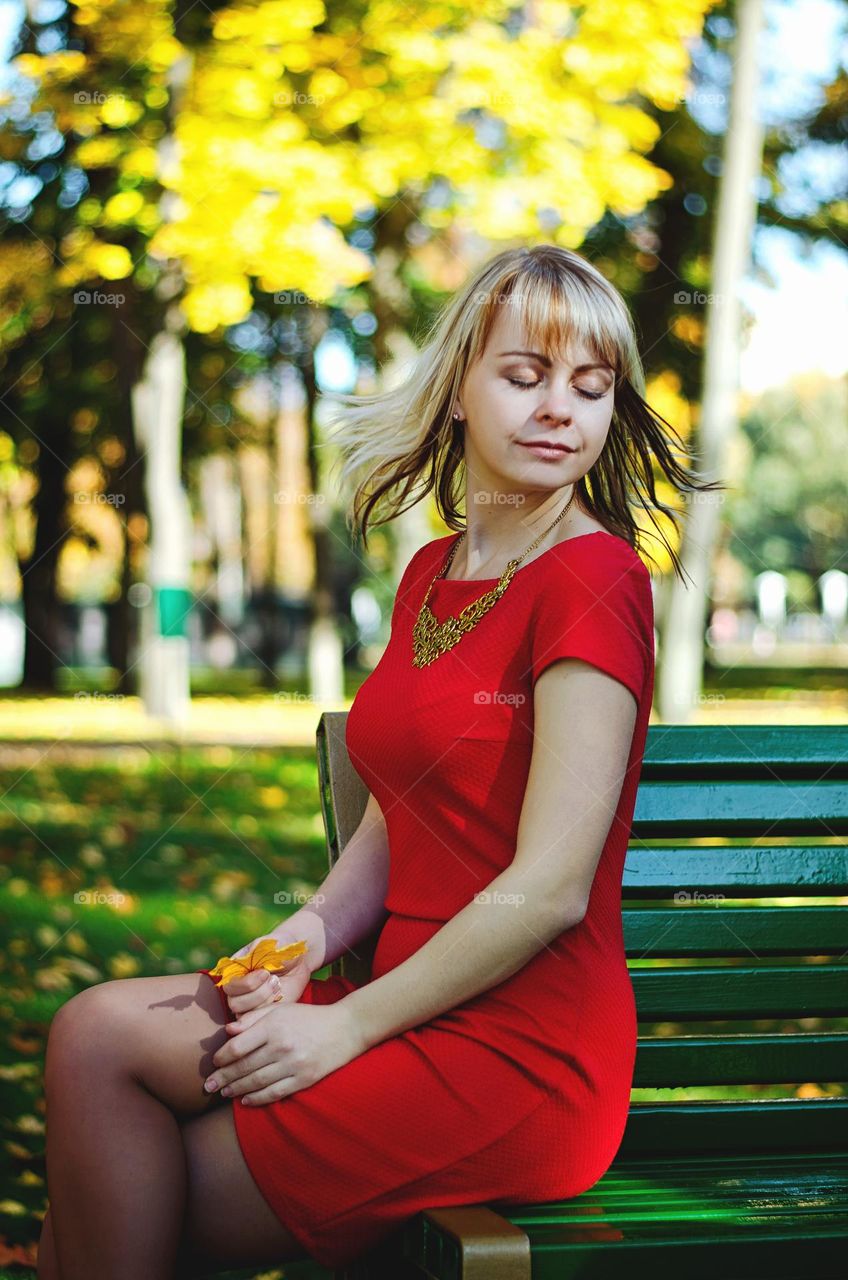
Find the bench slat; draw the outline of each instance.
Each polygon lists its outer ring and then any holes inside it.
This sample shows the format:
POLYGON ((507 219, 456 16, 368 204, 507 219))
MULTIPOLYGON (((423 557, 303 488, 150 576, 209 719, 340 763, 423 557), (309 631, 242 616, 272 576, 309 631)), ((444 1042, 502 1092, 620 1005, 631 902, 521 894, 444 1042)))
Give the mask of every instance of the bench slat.
POLYGON ((631 1103, 624 1136, 615 1161, 616 1167, 632 1159, 681 1153, 687 1154, 726 1153, 738 1150, 775 1152, 844 1150, 848 1131, 848 1097, 700 1102, 631 1103))
POLYGON ((848 848, 844 845, 784 846, 716 845, 654 847, 634 844, 627 850, 623 880, 624 897, 672 897, 677 892, 705 891, 733 897, 790 896, 841 894, 848 892, 848 848))
POLYGON ((841 955, 848 952, 848 911, 843 907, 784 907, 699 908, 686 905, 676 909, 626 909, 623 913, 623 927, 626 952, 629 958, 765 955, 841 955))
POLYGON ((741 776, 818 777, 825 773, 830 778, 848 778, 848 725, 811 726, 711 725, 657 726, 648 727, 643 763, 643 775, 647 780, 663 776, 685 777, 726 776, 737 778, 741 776))
POLYGON ((649 1180, 660 1164, 655 1158, 617 1164, 594 1187, 572 1199, 546 1202, 535 1212, 518 1205, 507 1206, 507 1211, 520 1217, 525 1227, 529 1221, 585 1224, 587 1202, 602 1204, 619 1217, 637 1218, 653 1212, 659 1199, 665 1200, 667 1214, 683 1209, 690 1217, 694 1211, 706 1218, 724 1217, 737 1200, 739 1182, 744 1182, 746 1201, 758 1212, 788 1213, 800 1209, 793 1196, 806 1186, 815 1185, 817 1196, 803 1205, 804 1213, 828 1213, 848 1207, 848 1184, 844 1180, 848 1170, 845 1152, 820 1153, 799 1153, 790 1159, 785 1152, 753 1158, 748 1152, 724 1158, 720 1155, 696 1157, 690 1154, 663 1161, 661 1187, 653 1189, 649 1180))
POLYGON ((643 1021, 741 1018, 839 1016, 846 1011, 848 984, 848 966, 832 963, 787 966, 630 969, 639 1017, 643 1021))
POLYGON ((639 1037, 633 1083, 635 1087, 682 1087, 688 1085, 832 1082, 848 1080, 848 1033, 807 1033, 799 1034, 716 1036, 690 1036, 649 1039, 639 1037))
POLYGON ((741 780, 641 781, 638 789, 633 824, 633 835, 652 838, 713 835, 760 836, 843 835, 848 833, 848 782, 827 777, 824 781, 765 779, 741 780))

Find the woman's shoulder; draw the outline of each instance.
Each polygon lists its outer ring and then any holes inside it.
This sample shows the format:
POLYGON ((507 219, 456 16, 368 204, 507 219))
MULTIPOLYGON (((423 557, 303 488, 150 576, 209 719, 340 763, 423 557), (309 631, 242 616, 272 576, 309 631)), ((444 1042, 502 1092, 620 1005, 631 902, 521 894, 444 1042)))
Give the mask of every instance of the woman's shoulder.
POLYGON ((620 572, 625 569, 630 569, 650 580, 650 574, 643 558, 633 544, 622 536, 601 528, 597 528, 586 533, 565 539, 550 549, 552 563, 582 574, 594 570, 598 572, 620 572))
POLYGON ((590 609, 594 613, 634 612, 648 616, 653 615, 653 598, 651 574, 639 551, 624 537, 598 529, 594 534, 582 535, 566 540, 550 549, 544 571, 534 577, 535 594, 541 608, 553 608, 570 612, 590 609))

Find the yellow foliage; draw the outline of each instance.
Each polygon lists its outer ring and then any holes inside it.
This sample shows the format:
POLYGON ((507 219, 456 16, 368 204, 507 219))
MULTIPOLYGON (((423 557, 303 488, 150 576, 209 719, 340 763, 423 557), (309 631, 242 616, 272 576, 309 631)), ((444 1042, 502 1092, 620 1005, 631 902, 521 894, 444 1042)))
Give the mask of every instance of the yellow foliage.
POLYGON ((48 991, 59 991, 69 989, 72 984, 67 973, 59 965, 51 968, 39 970, 33 975, 33 983, 39 990, 48 991))
POLYGON ((143 196, 138 190, 120 192, 110 198, 105 205, 103 219, 106 224, 119 225, 127 223, 135 219, 139 211, 143 209, 145 202, 143 196))
POLYGON ((287 798, 287 794, 284 789, 278 786, 267 786, 259 789, 259 798, 264 807, 272 809, 278 809, 283 807, 287 798))
POLYGON ((140 146, 122 156, 120 163, 120 171, 128 177, 139 177, 146 180, 152 180, 157 176, 159 165, 158 155, 154 147, 140 146))
MULTIPOLYGON (((649 405, 670 424, 685 443, 689 440, 693 426, 693 405, 680 394, 680 378, 673 370, 662 370, 647 380, 645 398, 649 405)), ((646 545, 657 562, 661 572, 669 572, 672 566, 671 558, 658 541, 653 521, 641 514, 637 523, 647 532, 646 545)), ((655 469, 656 492, 661 502, 672 510, 682 515, 685 509, 685 504, 679 492, 671 486, 662 474, 655 469)), ((662 533, 676 551, 680 552, 680 536, 672 521, 661 512, 657 510, 654 514, 662 533)), ((692 462, 684 458, 683 462, 692 462)))
POLYGON ((245 956, 236 958, 227 956, 221 957, 216 964, 209 972, 209 976, 220 979, 218 985, 225 986, 230 982, 253 971, 262 969, 274 972, 281 970, 292 960, 308 951, 308 944, 304 939, 278 947, 275 937, 267 937, 260 940, 245 956))
POLYGON ((103 123, 113 128, 122 128, 135 123, 142 116, 144 108, 142 104, 134 102, 122 95, 110 94, 100 106, 100 117, 103 123))
POLYGON ((120 952, 109 958, 108 963, 108 968, 112 977, 117 979, 135 976, 140 972, 141 966, 137 959, 125 952, 120 952))
POLYGON ((57 283, 64 286, 72 286, 85 281, 100 277, 106 280, 123 280, 133 272, 133 262, 128 250, 123 246, 95 240, 89 228, 76 228, 65 237, 62 242, 66 255, 66 260, 56 273, 57 283))
POLYGON ((29 1212, 25 1205, 18 1201, 8 1198, 4 1198, 0 1203, 0 1212, 12 1216, 19 1216, 27 1214, 29 1212))
POLYGON ((672 332, 683 341, 695 347, 703 347, 704 339, 704 322, 699 316, 688 313, 683 313, 676 316, 671 325, 672 332))
MULTIPOLYGON (((576 247, 608 207, 620 216, 633 215, 673 181, 646 157, 658 136, 658 124, 640 104, 644 99, 671 110, 687 90, 690 45, 714 0, 604 0, 585 6, 542 0, 527 8, 522 28, 508 32, 504 20, 514 7, 505 0, 482 0, 466 8, 436 2, 409 7, 407 0, 372 0, 357 18, 320 0, 236 0, 208 15, 213 38, 193 51, 185 96, 164 173, 155 146, 168 90, 164 73, 187 54, 174 35, 172 0, 72 0, 77 25, 85 30, 86 50, 19 56, 14 66, 36 80, 61 129, 76 135, 76 159, 86 168, 111 167, 146 184, 159 180, 172 195, 165 225, 145 190, 107 192, 101 221, 110 226, 131 226, 149 236, 152 257, 178 261, 186 281, 183 309, 192 328, 205 334, 243 319, 252 306, 252 289, 298 291, 320 303, 369 277, 372 258, 348 242, 346 231, 362 208, 405 200, 413 208, 435 174, 447 180, 453 193, 446 202, 426 204, 418 216, 432 227, 450 226, 498 241, 549 239, 576 247), (132 92, 114 71, 116 66, 144 68, 132 92), (553 209, 560 219, 553 232, 539 217, 553 209), (75 94, 73 88, 97 83, 105 92, 75 94)), ((71 287, 93 278, 124 279, 134 267, 124 247, 70 236, 63 242, 58 283, 71 287)))
POLYGON ((122 245, 100 243, 92 247, 92 256, 99 274, 109 280, 116 280, 125 278, 131 274, 133 266, 132 259, 128 250, 122 245))
POLYGON ((76 152, 76 160, 83 168, 96 168, 114 165, 122 152, 125 144, 119 136, 106 134, 88 138, 79 145, 76 152))

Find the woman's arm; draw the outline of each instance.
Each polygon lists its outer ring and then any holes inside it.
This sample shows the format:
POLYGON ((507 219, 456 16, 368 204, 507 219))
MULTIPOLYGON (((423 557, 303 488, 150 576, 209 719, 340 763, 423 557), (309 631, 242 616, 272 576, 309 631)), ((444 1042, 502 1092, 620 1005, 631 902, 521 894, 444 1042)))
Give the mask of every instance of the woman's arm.
POLYGON ((410 957, 382 976, 350 993, 341 1003, 350 1014, 352 1031, 361 1053, 388 1037, 427 1021, 509 978, 554 938, 580 921, 586 913, 594 874, 618 805, 638 709, 634 694, 619 680, 581 661, 567 658, 553 663, 535 683, 534 744, 513 862, 410 957))
POLYGON ((306 957, 311 973, 331 963, 374 931, 389 916, 384 904, 388 886, 389 855, 387 830, 381 808, 370 794, 362 820, 313 898, 286 920, 286 930, 294 929, 297 938, 305 938, 309 945, 306 957))

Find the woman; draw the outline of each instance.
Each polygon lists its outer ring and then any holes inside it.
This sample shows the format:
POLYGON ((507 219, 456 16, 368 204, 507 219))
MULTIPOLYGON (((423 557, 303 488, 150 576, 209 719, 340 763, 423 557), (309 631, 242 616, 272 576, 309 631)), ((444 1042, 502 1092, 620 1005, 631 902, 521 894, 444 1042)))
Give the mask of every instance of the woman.
POLYGON ((630 315, 617 290, 583 257, 552 245, 503 252, 487 263, 443 311, 404 383, 372 397, 346 397, 340 434, 347 474, 361 473, 350 518, 367 542, 367 523, 383 501, 388 519, 432 489, 448 528, 463 528, 458 511, 464 483, 466 529, 427 543, 412 557, 397 588, 390 642, 348 718, 349 755, 371 794, 359 828, 318 895, 270 934, 282 944, 306 938, 309 950, 283 978, 259 972, 217 991, 208 972, 105 982, 74 997, 56 1014, 46 1057, 48 1191, 51 1199, 39 1257, 40 1280, 170 1280, 170 1276, 281 1262, 307 1252, 326 1265, 342 1265, 398 1227, 422 1206, 570 1197, 588 1189, 611 1164, 625 1127, 636 1044, 635 1001, 625 962, 620 887, 653 691, 653 616, 650 577, 636 548, 638 502, 658 529, 654 462, 675 490, 714 488, 674 461, 664 422, 642 399, 645 388, 630 315), (369 984, 311 975, 383 924, 369 984))

